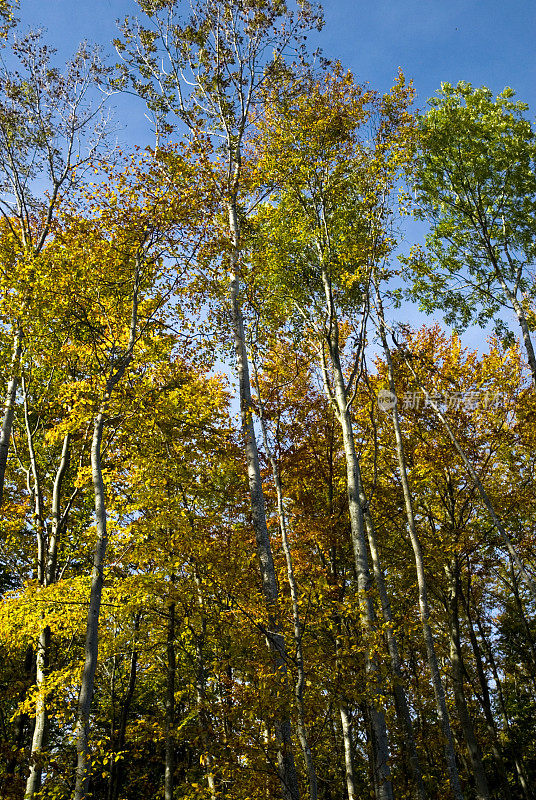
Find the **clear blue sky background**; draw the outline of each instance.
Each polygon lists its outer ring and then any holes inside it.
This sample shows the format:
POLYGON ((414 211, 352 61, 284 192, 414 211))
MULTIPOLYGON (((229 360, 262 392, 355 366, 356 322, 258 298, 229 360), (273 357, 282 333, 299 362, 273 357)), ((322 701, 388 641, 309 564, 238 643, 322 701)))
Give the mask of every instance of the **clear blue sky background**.
MULTIPOLYGON (((417 91, 417 108, 422 108, 444 80, 453 83, 463 80, 479 85, 487 84, 496 94, 508 85, 516 91, 518 98, 529 103, 531 120, 536 117, 536 59, 534 54, 536 27, 536 2, 530 0, 380 0, 326 0, 324 7, 326 22, 324 29, 314 40, 330 58, 339 59, 351 69, 359 82, 368 82, 372 88, 384 91, 391 86, 399 67, 413 80, 417 91)), ((20 16, 26 25, 47 27, 49 41, 64 59, 83 38, 98 43, 110 57, 115 58, 111 40, 118 35, 116 21, 139 11, 134 0, 21 0, 20 16)), ((115 98, 118 140, 142 146, 152 142, 142 103, 131 98, 115 98)), ((407 305, 397 315, 417 325, 425 320, 414 307, 407 305)), ((412 223, 406 230, 406 244, 423 239, 423 227, 412 223)), ((467 343, 479 347, 485 346, 483 332, 473 329, 466 338, 467 343)))

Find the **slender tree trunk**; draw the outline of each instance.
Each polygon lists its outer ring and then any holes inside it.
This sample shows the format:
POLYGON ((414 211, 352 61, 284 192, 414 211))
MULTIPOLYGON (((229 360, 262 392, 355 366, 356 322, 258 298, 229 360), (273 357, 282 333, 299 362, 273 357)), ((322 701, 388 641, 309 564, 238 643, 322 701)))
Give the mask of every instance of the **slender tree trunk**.
POLYGON ((427 770, 430 774, 434 771, 437 759, 431 753, 429 745, 433 738, 433 733, 430 726, 429 717, 423 705, 423 691, 421 691, 422 681, 421 677, 423 674, 418 656, 410 642, 409 647, 409 666, 411 670, 415 687, 414 695, 415 699, 417 722, 420 732, 421 746, 425 756, 427 770))
MULTIPOLYGON (((361 610, 361 618, 366 636, 372 634, 376 627, 375 615, 371 595, 371 581, 365 545, 363 512, 359 501, 357 456, 348 412, 346 412, 347 419, 343 420, 343 434, 345 453, 347 460, 347 476, 353 548, 357 571, 361 610)), ((393 796, 390 774, 388 740, 384 713, 373 701, 369 705, 369 713, 376 768, 378 776, 378 800, 390 800, 393 796)), ((378 669, 374 657, 367 655, 367 672, 371 678, 375 693, 382 694, 377 675, 378 669)))
POLYGON ((524 343, 532 376, 532 382, 534 387, 536 388, 536 357, 530 334, 530 330, 523 307, 515 297, 511 295, 511 301, 521 329, 524 343))
POLYGON ((11 362, 9 379, 4 404, 4 414, 0 434, 0 508, 3 501, 5 477, 16 401, 16 396, 19 380, 20 363, 22 352, 22 331, 18 328, 14 337, 12 358, 11 362))
POLYGON ((48 657, 50 642, 50 628, 47 626, 41 630, 38 640, 36 655, 36 684, 37 690, 36 713, 31 749, 30 762, 30 773, 27 780, 25 792, 25 800, 31 800, 40 787, 42 770, 41 755, 45 744, 47 723, 46 702, 46 679, 48 663, 48 657))
POLYGON ((56 581, 57 562, 59 539, 63 522, 61 512, 61 495, 62 485, 64 478, 69 466, 70 456, 70 435, 68 432, 64 437, 59 466, 55 478, 52 497, 52 524, 48 544, 46 571, 46 577, 47 585, 50 585, 56 581))
POLYGON ((79 696, 75 732, 77 759, 74 800, 86 800, 90 777, 89 766, 89 718, 93 694, 98 655, 99 620, 104 580, 104 566, 108 540, 106 504, 102 465, 102 442, 106 418, 106 411, 114 389, 124 376, 126 370, 132 359, 137 332, 140 273, 143 255, 141 251, 136 254, 131 315, 128 343, 124 354, 116 365, 112 365, 101 404, 94 421, 91 449, 91 467, 94 498, 94 509, 97 534, 91 578, 88 614, 86 626, 85 656, 79 696))
POLYGON ((449 586, 448 606, 450 651, 450 660, 452 668, 452 681, 454 697, 456 708, 467 747, 476 789, 477 797, 481 800, 490 800, 490 794, 487 779, 482 760, 482 753, 475 734, 465 695, 463 677, 463 664, 460 637, 458 609, 459 581, 457 573, 457 561, 455 557, 452 563, 446 569, 449 586))
MULTIPOLYGON (((129 671, 129 676, 126 694, 122 700, 120 718, 114 745, 114 751, 122 751, 125 745, 127 724, 136 684, 138 652, 135 646, 131 653, 129 671)), ((124 776, 125 768, 124 759, 117 761, 113 758, 110 763, 110 774, 108 800, 117 800, 120 792, 124 776)), ((134 646, 136 643, 137 633, 139 629, 139 625, 141 614, 137 613, 134 620, 134 646)))
MULTIPOLYGON (((531 372, 533 385, 536 389, 536 357, 525 312, 522 305, 517 298, 516 294, 511 291, 503 275, 492 245, 488 238, 487 245, 489 254, 493 264, 496 275, 517 317, 521 330, 531 372)), ((506 254, 509 261, 511 261, 507 247, 506 254)))
POLYGON ((348 707, 344 701, 339 704, 339 710, 341 721, 344 748, 345 762, 345 771, 348 796, 348 800, 357 800, 353 758, 353 753, 352 730, 350 716, 348 707))
POLYGON ((297 733, 302 751, 308 782, 310 800, 317 800, 318 794, 316 771, 313 757, 308 738, 305 713, 304 690, 306 678, 302 644, 303 631, 299 611, 299 598, 290 545, 288 537, 288 529, 283 500, 283 494, 279 469, 276 459, 269 445, 261 398, 259 391, 260 420, 265 449, 270 461, 276 491, 278 515, 283 547, 287 569, 287 577, 290 590, 292 609, 294 641, 296 660, 296 678, 294 690, 297 714, 297 733))
MULTIPOLYGON (((385 637, 390 657, 393 676, 393 690, 397 714, 405 736, 405 742, 409 757, 410 766, 417 796, 420 800, 424 800, 427 796, 422 777, 409 706, 407 700, 397 639, 395 633, 390 601, 388 595, 384 573, 381 566, 374 527, 370 510, 365 513, 365 520, 369 543, 375 581, 378 591, 383 618, 385 623, 384 628, 385 637)), ((368 507, 360 475, 359 476, 361 503, 364 508, 368 507)))
MULTIPOLYGON (((495 660, 491 644, 488 642, 480 616, 477 614, 476 622, 487 657, 491 668, 503 721, 504 732, 510 740, 510 721, 502 689, 502 685, 495 660)), ((525 800, 533 800, 534 796, 530 788, 528 778, 522 761, 514 750, 512 757, 514 763, 516 778, 523 794, 525 800)))
MULTIPOLYGON (((264 780, 264 795, 266 800, 272 800, 272 794, 271 779, 270 771, 267 769, 265 773, 264 780)), ((263 721, 262 725, 263 735, 263 739, 266 750, 266 753, 269 753, 270 747, 271 733, 267 725, 263 721)))
MULTIPOLYGON (((31 644, 26 647, 23 668, 23 686, 21 690, 18 694, 18 704, 22 703, 27 693, 27 688, 31 683, 31 677, 33 662, 34 652, 31 644)), ((13 744, 18 751, 23 747, 25 738, 25 733, 28 717, 26 713, 17 713, 14 720, 13 733, 13 744)), ((13 776, 17 767, 18 760, 15 752, 7 763, 6 772, 8 776, 13 776)))
POLYGON ((536 664, 536 648, 534 640, 519 591, 518 581, 513 564, 511 561, 510 566, 510 570, 512 578, 512 590, 516 607, 524 630, 530 656, 525 662, 527 665, 533 687, 536 691, 536 678, 535 674, 536 664))
POLYGON ((492 710, 490 693, 487 678, 485 673, 481 650, 474 628, 470 604, 470 584, 466 597, 462 590, 461 595, 468 623, 468 630, 481 692, 481 703, 491 743, 491 750, 494 761, 497 779, 500 784, 503 800, 509 800, 509 787, 503 758, 499 748, 497 737, 497 729, 492 710))
MULTIPOLYGON (((356 784, 353 755, 354 749, 351 716, 348 702, 344 694, 338 699, 338 708, 341 721, 344 755, 346 786, 349 800, 356 800, 356 784)), ((333 618, 334 626, 336 631, 335 640, 336 664, 337 668, 337 685, 342 685, 340 649, 341 643, 340 633, 342 622, 340 613, 336 613, 333 618)), ((330 562, 331 572, 333 579, 337 581, 337 570, 336 547, 331 548, 330 562)), ((329 482, 328 487, 329 491, 328 498, 330 518, 333 510, 333 470, 330 469, 329 482)), ((338 601, 342 604, 344 597, 344 589, 339 594, 338 601)), ((333 458, 333 451, 330 447, 330 458, 333 458)))
MULTIPOLYGON (((230 714, 232 707, 232 695, 230 689, 233 679, 231 666, 227 665, 224 669, 227 677, 228 685, 227 687, 225 678, 222 679, 221 666, 218 672, 216 682, 216 688, 219 708, 221 715, 221 726, 218 733, 226 757, 231 764, 236 756, 231 746, 232 738, 232 726, 230 720, 230 714)), ((219 781, 219 788, 222 798, 227 797, 232 791, 232 780, 224 774, 219 781)), ((228 653, 220 651, 219 655, 219 661, 221 665, 228 657, 228 653)), ((269 736, 268 727, 263 720, 263 729, 265 736, 269 736)))
POLYGON ((363 716, 368 748, 372 755, 368 762, 369 781, 373 788, 370 794, 378 798, 380 793, 380 782, 377 759, 377 751, 375 741, 375 735, 371 720, 370 709, 370 705, 364 703, 361 708, 363 716))
POLYGON ((174 794, 175 750, 174 724, 175 718, 175 687, 176 667, 175 644, 175 602, 169 604, 168 613, 167 649, 167 673, 166 696, 165 741, 165 760, 164 793, 165 800, 173 800, 174 794))
POLYGON ((477 674, 482 695, 482 707, 488 726, 490 730, 496 731, 496 723, 492 712, 490 691, 484 668, 481 649, 476 636, 473 623, 473 617, 470 604, 471 599, 470 594, 471 590, 469 585, 466 596, 462 590, 461 595, 467 619, 469 636, 474 657, 477 674))
MULTIPOLYGON (((48 663, 48 654, 50 642, 50 629, 47 625, 40 632, 38 639, 36 651, 36 686, 37 690, 36 711, 30 755, 30 772, 26 783, 25 800, 31 800, 40 787, 42 770, 42 753, 45 741, 47 722, 46 699, 46 674, 48 663)), ((43 503, 40 478, 36 457, 32 432, 29 417, 27 392, 24 378, 22 378, 24 415, 30 464, 30 472, 33 478, 33 487, 31 493, 33 497, 35 527, 37 539, 37 578, 40 586, 46 586, 46 555, 47 549, 46 534, 44 526, 43 503)))
MULTIPOLYGON (((341 428, 347 468, 347 485, 352 543, 357 575, 361 621, 366 639, 376 631, 376 623, 371 591, 371 582, 365 538, 365 520, 360 498, 360 474, 347 393, 339 356, 337 321, 331 303, 331 289, 326 275, 324 274, 331 329, 328 344, 334 382, 333 398, 338 412, 338 417, 341 428)), ((384 713, 373 700, 368 707, 375 772, 377 776, 377 800, 392 800, 393 792, 390 775, 388 739, 384 713)), ((366 658, 366 669, 372 683, 374 694, 381 696, 376 660, 367 653, 366 658)), ((328 397, 331 396, 324 363, 323 370, 328 397)))
MULTIPOLYGON (((221 673, 218 676, 217 686, 218 694, 218 699, 222 714, 222 724, 221 733, 223 744, 228 748, 232 735, 232 728, 230 720, 230 714, 233 704, 232 697, 232 693, 222 680, 221 673)), ((232 686, 233 678, 231 666, 228 664, 225 670, 229 684, 229 687, 232 686)))
POLYGON ((205 772, 211 800, 216 800, 216 788, 212 765, 212 759, 209 744, 209 719, 206 708, 206 676, 204 658, 204 648, 206 636, 206 622, 199 578, 196 573, 195 579, 197 588, 198 605, 201 618, 201 631, 195 634, 196 650, 196 689, 198 713, 203 749, 205 772))
POLYGON ((24 416, 30 464, 30 472, 33 478, 33 487, 30 492, 33 497, 35 527, 37 539, 37 579, 41 586, 45 585, 46 577, 46 564, 47 542, 44 521, 44 516, 43 501, 40 476, 35 451, 33 436, 29 416, 27 391, 24 377, 22 377, 23 400, 24 416))
POLYGON ((451 791, 455 800, 463 800, 463 794, 460 785, 453 739, 445 697, 444 688, 442 683, 429 620, 430 616, 428 600, 428 593, 421 547, 416 528, 406 464, 402 434, 396 400, 396 389, 392 359, 386 336, 383 308, 379 291, 376 285, 376 296, 380 325, 380 335, 388 368, 389 387, 393 397, 392 419, 395 433, 396 449, 403 492, 409 534, 414 554, 418 582, 420 615, 438 714, 444 738, 445 754, 451 791))
POLYGON ((94 555, 86 633, 85 652, 85 659, 82 676, 78 707, 78 718, 75 732, 77 755, 76 779, 74 800, 85 800, 89 783, 89 717, 92 700, 98 656, 98 641, 99 619, 104 578, 103 574, 108 537, 104 486, 102 472, 101 448, 105 419, 104 407, 100 409, 95 419, 91 451, 91 461, 97 535, 97 540, 94 555))
POLYGON ((477 625, 486 654, 490 665, 497 694, 505 731, 509 731, 510 723, 502 690, 502 685, 490 642, 488 642, 484 629, 482 621, 478 612, 477 613, 477 625))
MULTIPOLYGON (((24 411, 31 466, 34 480, 35 515, 38 540, 38 578, 41 585, 45 587, 52 585, 55 581, 60 503, 62 481, 68 465, 69 455, 69 434, 65 435, 59 466, 55 477, 52 504, 52 526, 47 546, 44 525, 44 514, 38 470, 28 412, 26 390, 24 386, 24 411)), ((50 629, 47 625, 40 632, 36 654, 36 680, 37 692, 36 714, 30 756, 30 771, 25 788, 25 800, 31 800, 40 786, 42 769, 41 756, 45 742, 47 726, 46 674, 48 666, 51 634, 50 629)))
MULTIPOLYGON (((242 313, 240 302, 240 285, 238 251, 239 243, 239 227, 236 203, 231 202, 228 207, 230 229, 232 242, 230 295, 232 315, 234 343, 238 375, 242 431, 244 440, 249 484, 252 519, 255 532, 264 599, 267 611, 267 640, 276 673, 284 687, 287 683, 287 655, 284 637, 281 631, 279 604, 279 590, 273 560, 271 545, 266 522, 265 506, 258 452, 252 413, 251 387, 242 313)), ((292 747, 291 724, 287 711, 283 708, 275 709, 274 726, 278 747, 278 767, 283 800, 299 800, 299 788, 292 747)))

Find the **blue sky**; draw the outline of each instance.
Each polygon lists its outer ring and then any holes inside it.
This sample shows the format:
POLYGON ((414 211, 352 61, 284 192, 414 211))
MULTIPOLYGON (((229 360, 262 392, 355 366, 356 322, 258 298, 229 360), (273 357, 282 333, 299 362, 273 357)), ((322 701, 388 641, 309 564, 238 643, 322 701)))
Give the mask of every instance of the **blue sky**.
MULTIPOLYGON (((414 82, 417 93, 417 106, 422 109, 443 80, 454 84, 463 79, 477 85, 485 84, 497 93, 507 85, 516 90, 518 98, 529 103, 531 119, 536 116, 536 61, 534 54, 536 27, 536 3, 529 0, 421 0, 326 0, 324 7, 326 22, 323 32, 314 37, 314 45, 320 45, 328 57, 341 60, 344 65, 352 69, 357 80, 369 83, 372 88, 384 91, 390 87, 400 67, 414 82)), ((25 24, 47 27, 49 43, 58 48, 60 57, 66 57, 83 38, 99 43, 110 56, 114 54, 110 42, 117 33, 116 20, 138 13, 135 0, 21 0, 20 15, 25 24)), ((119 139, 142 145, 151 141, 142 102, 116 98, 116 121, 119 139)), ((410 225, 406 234, 409 241, 422 238, 422 226, 410 225)), ((424 318, 406 305, 404 312, 408 321, 419 324, 424 318)), ((471 338, 476 346, 483 346, 483 333, 474 330, 471 338)))
MULTIPOLYGON (((324 5, 326 25, 317 40, 329 57, 338 58, 353 70, 358 80, 369 82, 372 88, 388 89, 399 67, 414 81, 421 107, 442 81, 456 82, 462 79, 478 85, 485 84, 498 92, 508 84, 536 110, 536 60, 533 55, 536 30, 536 4, 530 0, 423 0, 328 0, 324 5)), ((134 0, 21 0, 21 17, 28 25, 48 27, 49 38, 63 55, 75 48, 80 40, 86 38, 101 44, 111 52, 110 41, 116 33, 115 20, 138 11, 134 0)))
POLYGON ((442 81, 455 83, 462 79, 478 85, 486 84, 496 92, 509 85, 536 110, 536 61, 534 57, 534 40, 536 32, 536 4, 530 0, 445 0, 376 0, 372 2, 353 2, 349 0, 330 0, 326 7, 325 49, 350 65, 359 80, 369 80, 374 88, 386 89, 399 66, 414 80, 421 106, 439 87, 442 81))

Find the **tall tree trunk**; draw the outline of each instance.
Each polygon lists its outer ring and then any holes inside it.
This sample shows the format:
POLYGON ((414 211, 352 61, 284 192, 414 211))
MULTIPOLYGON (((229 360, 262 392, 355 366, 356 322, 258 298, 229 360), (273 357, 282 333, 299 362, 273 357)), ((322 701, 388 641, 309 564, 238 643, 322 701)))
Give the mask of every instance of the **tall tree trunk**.
POLYGON ((471 609, 471 585, 469 576, 468 583, 468 589, 466 595, 461 589, 460 593, 466 615, 468 626, 468 631, 476 667, 477 674, 482 695, 481 700, 482 707, 489 729, 496 731, 496 725, 492 710, 490 692, 487 678, 485 672, 481 649, 474 629, 473 620, 473 613, 471 609))
POLYGON ((446 569, 448 581, 448 610, 449 624, 450 658, 452 669, 452 681, 455 704, 468 752, 475 784, 477 797, 481 800, 490 800, 490 794, 487 779, 482 760, 482 753, 475 734, 465 695, 463 677, 463 664, 461 648, 459 624, 459 581, 457 560, 455 556, 446 569))
POLYGON ((212 766, 212 759, 209 744, 209 719, 206 707, 206 675, 204 657, 204 648, 206 636, 206 622, 203 601, 201 593, 201 582, 197 573, 195 579, 197 590, 198 605, 201 618, 200 631, 195 633, 196 660, 196 695, 203 752, 206 778, 211 800, 216 800, 216 786, 212 766))
POLYGON ((357 800, 355 779, 353 757, 353 749, 351 721, 348 707, 346 703, 343 701, 339 703, 339 710, 341 721, 344 748, 345 762, 345 770, 348 800, 357 800))
POLYGON ((77 724, 75 730, 77 757, 76 778, 74 800, 85 800, 89 783, 89 717, 93 694, 98 655, 98 642, 99 620, 104 579, 104 565, 108 539, 104 483, 103 484, 101 449, 105 418, 104 407, 101 407, 95 419, 91 451, 91 462, 97 536, 92 569, 89 605, 86 631, 85 656, 78 706, 77 724))
MULTIPOLYGON (((36 651, 36 686, 37 690, 36 711, 30 755, 30 772, 26 783, 25 800, 30 800, 41 786, 42 762, 42 751, 45 743, 47 715, 46 708, 46 674, 48 663, 48 654, 50 642, 50 629, 47 625, 40 632, 38 639, 36 651)), ((24 416, 30 464, 28 480, 30 486, 29 473, 33 478, 33 486, 31 493, 33 498, 35 527, 37 539, 37 580, 41 586, 46 586, 46 560, 47 544, 44 524, 43 503, 40 478, 29 416, 27 392, 24 376, 22 380, 24 416)))
POLYGON ((132 359, 136 338, 138 322, 138 309, 141 265, 144 255, 141 250, 135 255, 135 265, 129 339, 124 354, 116 364, 112 364, 106 384, 102 401, 94 421, 91 449, 91 466, 97 539, 95 547, 91 579, 89 605, 86 626, 85 655, 78 704, 75 732, 77 759, 74 800, 86 800, 90 777, 89 768, 89 717, 93 695, 95 675, 98 658, 99 620, 103 588, 105 559, 108 540, 106 503, 102 464, 102 442, 106 418, 106 413, 113 391, 124 375, 126 370, 132 359))
POLYGON ((44 515, 43 500, 40 476, 35 451, 33 435, 29 416, 27 390, 25 380, 23 375, 22 379, 23 401, 24 417, 30 464, 30 470, 33 480, 33 488, 28 487, 33 498, 34 513, 33 514, 37 539, 37 580, 41 586, 46 585, 46 563, 47 541, 44 520, 44 515))
MULTIPOLYGON (((347 699, 343 692, 338 700, 338 708, 341 721, 345 769, 345 777, 348 796, 348 800, 356 800, 356 783, 353 754, 354 748, 352 729, 351 713, 347 699)), ((335 629, 335 644, 337 675, 337 686, 342 685, 341 664, 340 652, 341 640, 340 636, 342 623, 341 616, 338 612, 334 614, 333 621, 335 629)), ((333 511, 333 470, 330 469, 328 488, 329 492, 328 496, 330 519, 333 511)), ((331 573, 335 581, 337 580, 337 568, 336 547, 331 547, 330 562, 331 573)), ((342 588, 339 594, 338 602, 342 605, 344 597, 344 589, 342 588)), ((333 458, 333 451, 330 447, 330 458, 333 458)))
POLYGON ((515 296, 510 293, 506 284, 503 285, 506 290, 520 326, 528 360, 532 376, 532 382, 535 389, 536 387, 536 357, 525 312, 522 305, 515 296))
POLYGON ((393 401, 392 415, 400 477, 401 478, 409 536, 414 554, 419 594, 419 609, 437 710, 444 738, 445 755, 452 795, 457 800, 464 800, 459 779, 454 744, 447 706, 430 624, 430 615, 428 599, 428 592, 421 546, 416 527, 405 457, 403 440, 398 411, 396 389, 392 359, 387 340, 382 300, 376 284, 375 288, 381 340, 387 364, 389 385, 393 401))
POLYGON ((47 721, 46 702, 46 680, 50 642, 50 628, 47 626, 41 630, 38 640, 36 652, 36 685, 37 689, 36 714, 31 748, 30 763, 30 773, 27 780, 24 799, 31 800, 40 787, 41 783, 42 767, 41 758, 46 736, 47 721))
POLYGON ((53 487, 52 502, 52 522, 48 545, 46 571, 46 577, 47 585, 50 585, 56 581, 56 576, 59 540, 66 517, 70 509, 70 504, 74 498, 74 494, 71 498, 62 516, 61 512, 61 494, 63 481, 69 466, 70 456, 70 434, 68 433, 64 436, 59 466, 56 474, 53 487))
MULTIPOLYGON (((270 540, 267 528, 264 498, 257 445, 253 420, 250 377, 240 299, 239 250, 239 226, 236 202, 230 202, 228 208, 229 222, 232 245, 230 294, 235 352, 238 376, 242 433, 244 441, 248 474, 252 519, 255 532, 263 592, 267 613, 267 641, 276 673, 283 686, 287 686, 287 654, 285 642, 281 629, 279 605, 279 590, 274 565, 270 540)), ((292 747, 291 721, 284 707, 275 709, 274 728, 278 745, 278 768, 283 800, 299 800, 299 788, 292 747)))
MULTIPOLYGON (((28 411, 26 389, 23 379, 24 395, 24 412, 30 458, 31 469, 34 479, 34 495, 36 527, 38 542, 38 579, 43 588, 52 585, 55 581, 55 576, 60 517, 61 485, 69 462, 69 434, 65 435, 59 465, 55 477, 52 502, 52 525, 48 545, 44 527, 44 512, 39 475, 28 411)), ((31 800, 41 785, 42 764, 41 759, 46 737, 47 723, 47 699, 46 680, 49 658, 51 631, 46 625, 40 632, 36 653, 36 681, 37 691, 36 714, 30 754, 30 771, 25 788, 25 800, 31 800)))
POLYGON ((7 465, 10 441, 13 423, 16 400, 16 396, 19 380, 20 364, 22 352, 22 332, 19 327, 14 336, 12 357, 8 383, 4 405, 4 414, 0 431, 0 507, 2 506, 4 493, 5 474, 7 465))
MULTIPOLYGON (((425 800, 427 795, 422 778, 412 721, 406 694, 397 639, 395 633, 391 607, 384 575, 380 560, 372 517, 369 510, 365 514, 365 521, 369 543, 375 581, 378 590, 384 623, 384 632, 390 658, 393 677, 393 691, 397 715, 403 731, 416 793, 419 800, 425 800)), ((360 493, 362 506, 368 508, 361 477, 359 472, 360 493)))
POLYGON ((269 445, 260 391, 258 391, 261 426, 265 450, 270 462, 276 492, 278 516, 287 570, 287 577, 290 590, 292 610, 296 671, 296 677, 294 690, 297 714, 297 733, 302 751, 308 782, 310 800, 317 800, 318 794, 316 771, 307 732, 304 697, 304 690, 306 677, 302 643, 303 632, 299 609, 299 597, 288 534, 287 522, 283 499, 283 493, 278 463, 269 445))
MULTIPOLYGON (((360 474, 346 385, 340 361, 338 338, 338 324, 332 303, 331 288, 327 275, 323 271, 323 276, 330 323, 330 331, 327 340, 333 376, 334 390, 332 394, 329 384, 323 349, 322 350, 322 364, 326 393, 335 405, 341 429, 347 469, 347 486, 352 544, 357 576, 361 622, 364 632, 365 640, 376 632, 375 614, 371 594, 371 578, 369 569, 365 535, 365 519, 360 497, 360 474)), ((370 723, 373 760, 375 768, 377 800, 392 800, 393 792, 390 774, 388 738, 384 714, 374 698, 368 705, 367 711, 370 723)), ((376 697, 382 696, 376 659, 366 652, 366 669, 376 697)))
MULTIPOLYGON (((32 678, 32 670, 34 655, 33 647, 30 643, 26 648, 23 666, 23 685, 18 695, 18 703, 21 704, 25 698, 28 688, 31 684, 32 678)), ((13 738, 12 740, 16 750, 20 750, 24 746, 25 732, 28 721, 28 716, 24 713, 16 713, 13 728, 13 738)), ((16 770, 18 762, 17 754, 15 752, 7 763, 6 771, 8 776, 13 776, 16 770)))
POLYGON ((534 640, 519 591, 518 578, 515 573, 514 565, 511 560, 510 565, 510 571, 512 579, 512 590, 517 611, 523 627, 527 644, 527 649, 530 654, 529 658, 525 662, 534 688, 536 691, 536 648, 534 640))
POLYGON ((175 714, 175 689, 176 667, 175 644, 175 605, 173 601, 168 608, 167 648, 166 646, 167 658, 166 707, 165 726, 165 763, 164 786, 164 800, 173 800, 174 794, 175 750, 174 722, 175 714))
MULTIPOLYGON (((480 616, 477 612, 476 621, 477 625, 486 655, 491 668, 503 721, 504 731, 510 740, 510 721, 502 689, 502 685, 491 644, 488 640, 480 616)), ((516 751, 512 752, 516 778, 523 794, 525 800, 533 800, 534 796, 529 785, 529 781, 523 763, 516 751)))
MULTIPOLYGON (((139 629, 141 615, 139 612, 135 615, 134 622, 134 646, 131 652, 129 670, 129 675, 126 693, 122 701, 118 728, 114 743, 114 751, 122 751, 125 744, 128 719, 136 685, 138 652, 136 648, 137 633, 139 629)), ((124 779, 125 765, 123 758, 117 761, 113 758, 110 762, 110 776, 109 783, 108 800, 117 800, 120 792, 122 783, 124 779)))
MULTIPOLYGON (((521 330, 531 372, 533 385, 536 389, 536 357, 531 337, 530 329, 524 308, 517 298, 517 287, 513 293, 504 277, 493 245, 489 238, 486 230, 483 230, 489 255, 497 278, 501 286, 517 317, 521 330)), ((510 255, 509 248, 505 245, 505 254, 511 267, 517 272, 510 255)))
POLYGON ((462 589, 460 592, 466 615, 468 626, 468 630, 481 692, 480 699, 491 743, 491 751, 493 756, 498 783, 500 784, 503 800, 508 800, 510 792, 504 762, 497 737, 497 729, 492 710, 489 686, 485 672, 481 649, 474 628, 471 607, 471 589, 469 576, 469 583, 466 596, 462 589))

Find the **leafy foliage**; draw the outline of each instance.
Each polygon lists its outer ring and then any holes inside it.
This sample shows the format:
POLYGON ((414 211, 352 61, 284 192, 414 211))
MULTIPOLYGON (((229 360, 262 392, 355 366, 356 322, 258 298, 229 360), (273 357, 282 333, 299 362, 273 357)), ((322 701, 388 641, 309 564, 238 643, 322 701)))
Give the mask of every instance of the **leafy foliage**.
MULTIPOLYGON (((155 119, 157 147, 101 156, 105 138, 94 90, 105 87, 109 71, 86 45, 62 71, 39 34, 20 38, 2 69, 0 124, 0 382, 6 397, 0 450, 5 456, 0 555, 0 795, 7 800, 69 800, 73 797, 81 683, 87 667, 87 619, 96 581, 102 580, 94 683, 91 687, 84 800, 209 800, 290 796, 281 786, 282 720, 291 724, 286 745, 294 752, 299 797, 320 800, 380 794, 372 713, 383 715, 389 740, 389 768, 396 798, 413 798, 416 783, 396 689, 404 684, 425 797, 450 798, 439 716, 421 626, 419 593, 391 414, 384 401, 398 403, 400 430, 429 597, 430 615, 464 795, 530 800, 536 775, 534 744, 536 515, 534 511, 536 396, 525 363, 534 324, 534 130, 512 92, 445 84, 417 122, 411 112, 413 89, 401 73, 383 96, 358 83, 342 65, 318 60, 313 68, 305 36, 323 21, 314 4, 259 0, 194 1, 188 14, 173 0, 139 0, 143 19, 124 22, 117 83, 142 95, 155 119), (431 222, 427 245, 406 260, 413 295, 428 312, 441 308, 456 327, 492 322, 498 335, 481 354, 436 325, 415 330, 388 320, 395 398, 387 362, 372 348, 381 299, 390 295, 401 213, 407 213, 406 181, 414 185, 417 215, 431 222), (255 390, 240 409, 255 437, 261 415, 267 437, 258 462, 270 549, 259 542, 240 417, 228 361, 242 336, 242 381, 251 363, 255 390), (373 568, 364 592, 353 546, 349 476, 356 463, 377 541, 368 540, 373 568), (266 553, 271 553, 277 592, 271 605, 263 588, 266 553), (515 343, 505 309, 517 315, 524 343, 515 343), (399 644, 400 670, 393 669, 392 638, 399 644), (485 774, 486 792, 478 789, 478 757, 485 774), (348 469, 348 431, 357 455, 348 469), (104 516, 107 544, 97 561, 104 516), (502 536, 490 516, 489 503, 505 529, 502 536), (96 463, 104 487, 99 508, 96 463), (229 301, 228 269, 237 292, 229 301)), ((11 25, 9 4, 0 4, 0 15, 11 25)))

